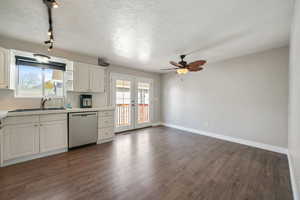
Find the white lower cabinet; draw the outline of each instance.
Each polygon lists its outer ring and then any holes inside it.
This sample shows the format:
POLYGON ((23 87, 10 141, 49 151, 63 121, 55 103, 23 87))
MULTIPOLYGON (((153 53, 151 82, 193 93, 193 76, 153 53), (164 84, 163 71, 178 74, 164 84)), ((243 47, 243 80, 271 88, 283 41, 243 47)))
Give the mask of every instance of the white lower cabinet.
POLYGON ((4 125, 2 136, 1 143, 1 166, 4 166, 49 155, 53 154, 67 151, 67 114, 52 114, 50 115, 13 117, 9 117, 5 120, 4 125))
POLYGON ((3 141, 3 149, 4 161, 26 156, 33 155, 39 153, 39 128, 37 124, 23 124, 19 125, 12 125, 6 126, 4 130, 3 141))
POLYGON ((58 149, 67 148, 67 121, 55 121, 53 122, 45 122, 40 124, 40 152, 42 153, 56 150, 58 149))
POLYGON ((101 111, 103 112, 99 112, 98 118, 99 116, 98 123, 98 144, 108 142, 113 140, 115 135, 114 132, 114 118, 113 116, 114 112, 112 111, 101 111))
POLYGON ((100 139, 105 140, 111 138, 115 137, 114 136, 114 130, 111 126, 110 128, 103 128, 99 130, 99 135, 100 139))

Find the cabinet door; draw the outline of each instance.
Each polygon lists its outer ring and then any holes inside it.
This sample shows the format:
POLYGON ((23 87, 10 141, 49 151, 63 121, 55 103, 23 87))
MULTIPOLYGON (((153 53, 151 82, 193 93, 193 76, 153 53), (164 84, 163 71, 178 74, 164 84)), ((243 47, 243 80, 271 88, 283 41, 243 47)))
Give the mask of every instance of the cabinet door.
POLYGON ((93 92, 104 92, 104 70, 100 68, 92 67, 91 66, 89 71, 90 75, 90 90, 93 92))
POLYGON ((84 92, 85 92, 89 91, 90 86, 89 75, 89 69, 86 64, 80 63, 74 63, 74 78, 74 87, 75 91, 84 92))
POLYGON ((33 155, 39 153, 39 128, 37 124, 25 124, 21 125, 10 125, 5 127, 4 132, 3 140, 4 144, 3 151, 4 156, 4 160, 8 160, 17 158, 25 156, 33 155))
POLYGON ((0 166, 3 166, 3 155, 4 157, 3 152, 3 135, 4 129, 5 128, 1 127, 1 119, 0 122, 0 166))
POLYGON ((109 139, 114 137, 114 128, 112 127, 108 128, 103 128, 98 130, 98 140, 104 140, 109 139))
POLYGON ((8 50, 5 49, 0 47, 0 88, 8 88, 8 50))
POLYGON ((63 121, 57 121, 45 123, 41 123, 40 128, 40 151, 41 153, 60 149, 68 147, 67 146, 67 121, 65 120, 63 121))

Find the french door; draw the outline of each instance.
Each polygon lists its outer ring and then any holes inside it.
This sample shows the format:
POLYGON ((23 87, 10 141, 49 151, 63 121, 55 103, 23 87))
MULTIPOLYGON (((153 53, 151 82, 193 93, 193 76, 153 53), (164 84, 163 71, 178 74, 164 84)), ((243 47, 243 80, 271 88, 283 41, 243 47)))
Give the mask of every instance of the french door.
POLYGON ((119 74, 111 74, 111 104, 116 106, 115 113, 115 128, 116 132, 119 132, 149 126, 152 124, 152 116, 153 104, 152 106, 153 81, 150 79, 139 78, 137 77, 119 74))

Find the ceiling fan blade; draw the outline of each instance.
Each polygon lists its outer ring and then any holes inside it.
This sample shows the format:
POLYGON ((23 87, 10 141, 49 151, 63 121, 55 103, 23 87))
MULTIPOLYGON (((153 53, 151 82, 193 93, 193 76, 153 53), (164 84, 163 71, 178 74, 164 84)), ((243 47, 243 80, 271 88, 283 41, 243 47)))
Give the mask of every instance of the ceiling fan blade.
POLYGON ((197 68, 190 68, 192 69, 188 68, 188 70, 191 72, 195 72, 203 70, 205 68, 199 67, 197 68))
POLYGON ((170 61, 170 64, 180 68, 183 67, 182 65, 177 63, 173 61, 170 61))
POLYGON ((175 70, 179 68, 166 68, 164 69, 159 69, 162 70, 175 70))
POLYGON ((201 66, 205 64, 207 62, 204 60, 199 60, 197 61, 196 61, 189 63, 188 67, 193 68, 201 66))

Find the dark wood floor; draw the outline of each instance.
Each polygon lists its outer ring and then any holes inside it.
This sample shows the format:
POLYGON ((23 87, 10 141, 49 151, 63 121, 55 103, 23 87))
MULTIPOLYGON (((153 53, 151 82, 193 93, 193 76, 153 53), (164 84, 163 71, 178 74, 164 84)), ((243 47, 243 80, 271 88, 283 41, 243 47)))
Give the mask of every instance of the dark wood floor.
POLYGON ((184 200, 188 199, 213 200, 291 200, 292 198, 287 158, 283 155, 246 146, 188 133, 182 134, 179 130, 161 127, 138 130, 118 136, 115 142, 78 149, 62 154, 18 164, 0 169, 0 200, 16 199, 29 200, 42 199, 93 199, 104 200, 108 199, 127 200, 161 200, 184 200))

